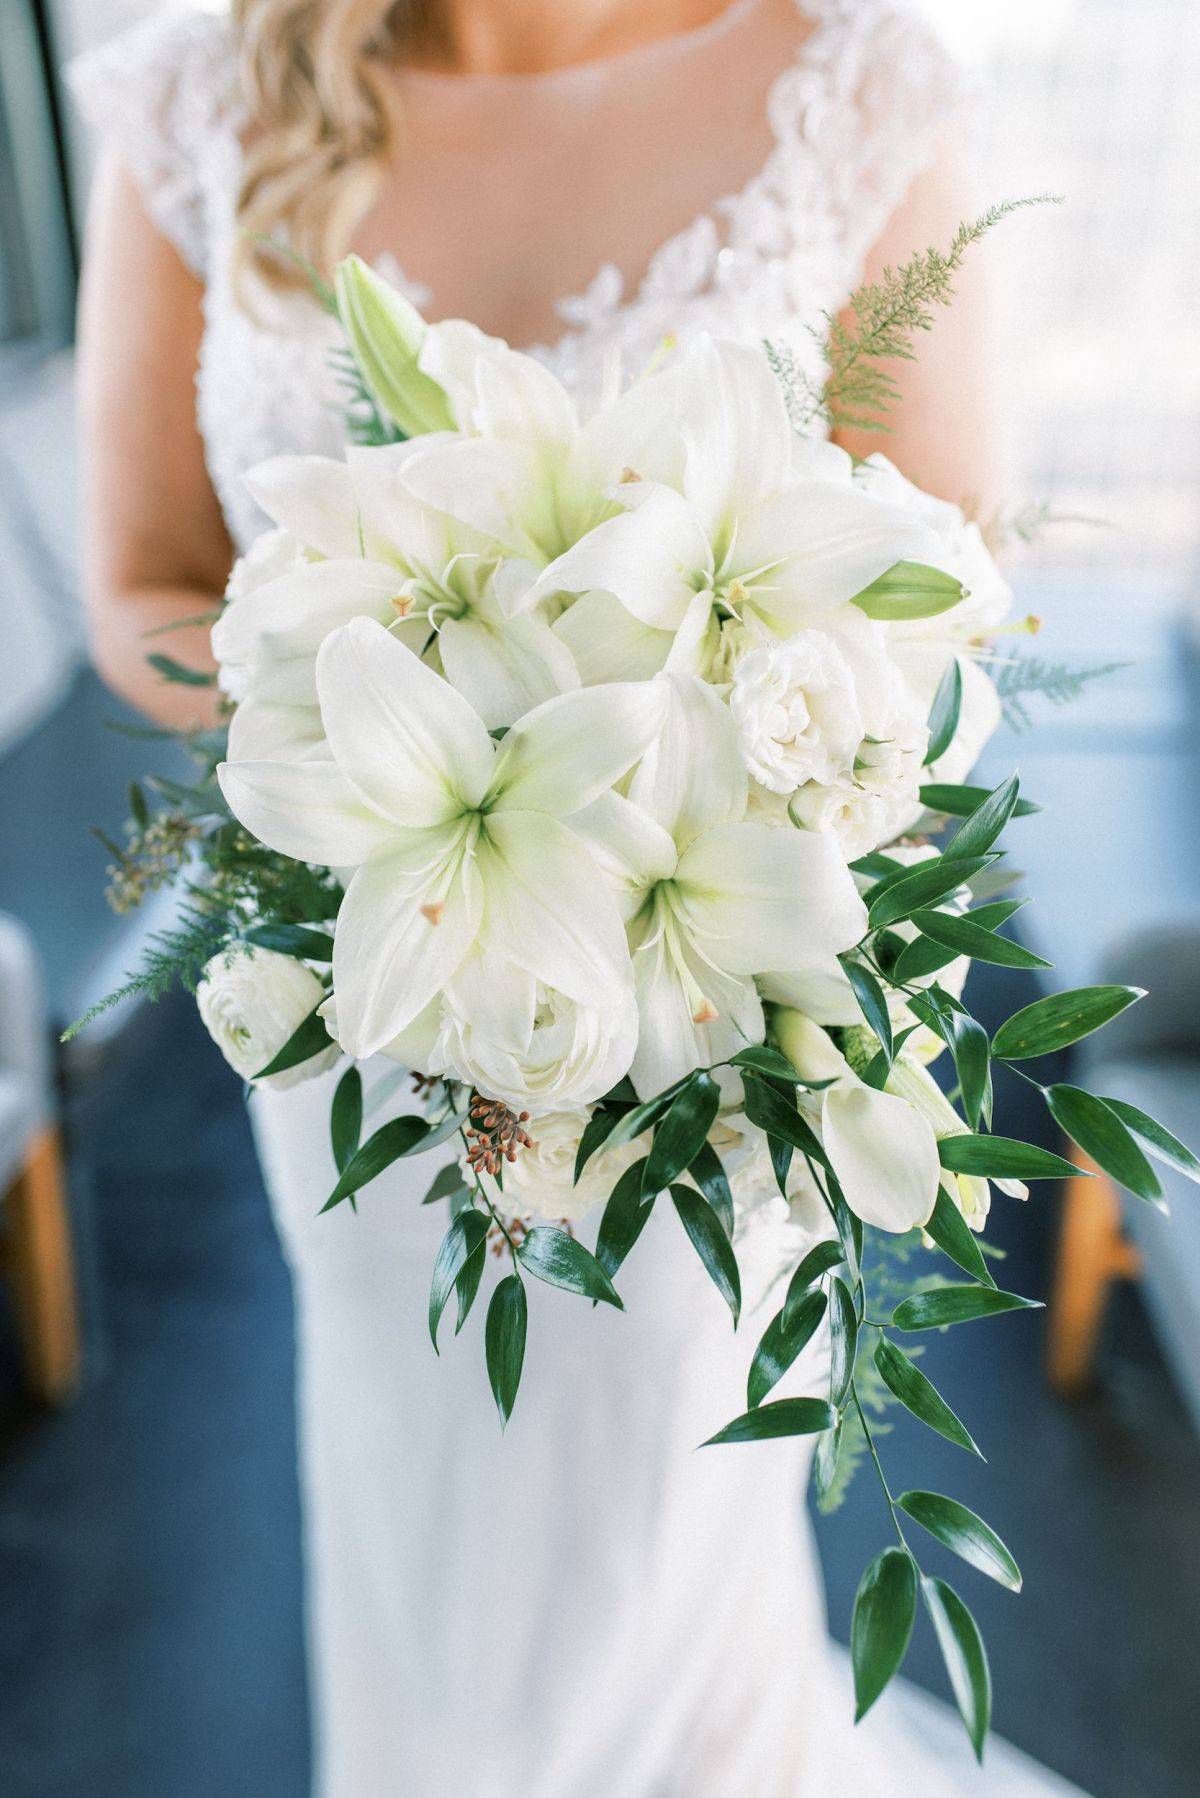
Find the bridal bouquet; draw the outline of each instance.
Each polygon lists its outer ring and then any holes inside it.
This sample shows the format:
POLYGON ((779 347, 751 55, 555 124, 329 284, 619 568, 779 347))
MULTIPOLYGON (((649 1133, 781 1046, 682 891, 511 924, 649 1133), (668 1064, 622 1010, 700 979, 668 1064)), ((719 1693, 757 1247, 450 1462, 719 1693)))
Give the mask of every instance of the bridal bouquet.
MULTIPOLYGON (((449 1209, 428 1307, 432 1338, 453 1295, 460 1330, 479 1291, 489 1237, 512 1257, 486 1308, 485 1363, 502 1421, 515 1404, 524 1351, 528 1281, 620 1307, 619 1275, 655 1205, 670 1207, 737 1324, 741 1299, 737 1243, 744 1218, 774 1208, 793 1253, 779 1303, 748 1360, 746 1409, 711 1439, 718 1446, 813 1433, 818 1486, 829 1487, 853 1437, 870 1451, 896 1538, 865 1570, 851 1631, 860 1716, 903 1661, 919 1596, 932 1620, 969 1735, 980 1750, 991 1711, 987 1658, 971 1612, 948 1583, 920 1572, 920 1531, 1013 1590, 1018 1566, 990 1526, 952 1497, 884 1482, 864 1388, 883 1391, 968 1454, 976 1443, 914 1359, 913 1336, 1031 1304, 996 1285, 981 1241, 993 1185, 1010 1196, 1074 1170, 1066 1159, 993 1130, 992 1063, 1016 1068, 1085 1037, 1140 995, 1111 985, 1034 999, 990 1037, 961 997, 970 962, 1047 967, 1002 929, 1021 903, 1005 892, 1001 833, 1032 810, 1013 776, 990 792, 963 783, 1001 711, 990 669, 1010 598, 975 523, 912 486, 882 455, 855 462, 820 431, 821 405, 784 349, 699 340, 582 411, 547 368, 460 320, 431 325, 353 258, 327 298, 344 326, 354 398, 345 458, 279 457, 253 471, 250 487, 273 525, 238 563, 212 634, 229 733, 198 737, 200 784, 158 783, 159 815, 136 792, 134 841, 114 851, 125 897, 183 872, 189 911, 158 960, 191 963, 203 1018, 237 1070, 263 1085, 287 1085, 342 1064, 330 1111, 337 1207, 401 1157, 443 1149, 429 1196, 449 1209), (419 1103, 363 1136, 362 1063, 378 1056, 418 1073, 419 1103), (947 1270, 898 1299, 872 1297, 872 1271, 888 1238, 923 1243, 947 1270), (822 1396, 771 1398, 772 1390, 817 1331, 828 1332, 830 1376, 822 1396), (954 1071, 939 1085, 928 1066, 943 1054, 954 1071)), ((1039 1088, 1055 1120, 1087 1155, 1147 1201, 1160 1196, 1145 1150, 1200 1173, 1188 1151, 1137 1108, 1059 1083, 1039 1088)), ((867 345, 834 336, 841 366, 898 348, 870 289, 856 302, 867 345)), ((167 678, 203 679, 158 656, 167 678)))

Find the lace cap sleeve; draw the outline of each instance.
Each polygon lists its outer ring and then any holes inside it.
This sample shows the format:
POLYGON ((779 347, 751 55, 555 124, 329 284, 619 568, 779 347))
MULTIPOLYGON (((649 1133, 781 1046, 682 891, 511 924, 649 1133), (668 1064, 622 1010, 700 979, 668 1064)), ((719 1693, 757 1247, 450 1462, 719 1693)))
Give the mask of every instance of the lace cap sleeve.
POLYGON ((815 149, 831 213, 835 219, 851 280, 857 281, 869 251, 918 174, 930 163, 940 137, 971 98, 974 84, 933 28, 903 0, 816 0, 825 23, 810 61, 804 59, 772 97, 776 135, 815 149))
POLYGON ((207 271, 210 230, 209 206, 215 159, 227 169, 229 146, 235 145, 240 116, 235 54, 229 22, 215 13, 190 10, 151 18, 73 61, 66 70, 68 84, 83 119, 124 158, 139 186, 146 208, 157 227, 174 243, 190 268, 202 277, 207 271))

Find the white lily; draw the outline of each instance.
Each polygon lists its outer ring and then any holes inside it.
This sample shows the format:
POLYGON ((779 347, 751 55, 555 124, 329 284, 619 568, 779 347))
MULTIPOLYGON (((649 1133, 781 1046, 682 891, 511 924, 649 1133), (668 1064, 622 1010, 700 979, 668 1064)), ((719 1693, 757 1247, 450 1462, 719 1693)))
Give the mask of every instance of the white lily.
POLYGON ((617 906, 583 841, 561 821, 593 803, 643 754, 659 726, 663 696, 656 686, 613 686, 560 695, 527 714, 497 746, 467 700, 378 624, 361 617, 326 638, 317 658, 317 688, 331 760, 227 762, 217 772, 233 813, 263 842, 284 856, 354 870, 337 919, 333 965, 339 1035, 348 1052, 362 1058, 390 1043, 428 1007, 478 946, 486 961, 496 1006, 506 1003, 511 968, 584 1003, 629 988, 629 956, 617 906))
MULTIPOLYGON (((346 465, 317 457, 282 457, 258 466, 248 479, 259 505, 320 559, 255 589, 226 610, 214 628, 213 645, 223 669, 235 672, 238 695, 260 705, 316 707, 314 659, 324 637, 354 616, 372 616, 433 663, 467 696, 490 729, 506 726, 545 699, 580 685, 570 652, 552 631, 542 609, 511 616, 537 570, 514 561, 502 562, 479 535, 414 500, 404 484, 404 470, 416 446, 403 444, 376 449, 350 449, 346 465)), ((281 745, 289 738, 321 740, 317 721, 270 714, 281 745)), ((263 741, 259 715, 255 716, 255 741, 263 741)))
POLYGON ((694 677, 664 677, 661 686, 670 696, 668 716, 629 784, 628 798, 609 793, 576 821, 623 890, 641 1027, 631 1077, 643 1097, 655 1093, 694 1067, 719 1061, 747 1042, 762 1041, 764 1015, 753 977, 767 968, 791 966, 823 952, 832 958, 862 936, 866 915, 851 876, 830 840, 817 835, 745 821, 747 780, 731 715, 714 691, 694 677))
MULTIPOLYGON (((467 373, 458 377, 458 410, 465 429, 458 435, 417 439, 404 478, 414 498, 471 528, 501 552, 544 568, 599 522, 618 510, 613 495, 618 483, 632 473, 655 481, 676 477, 683 455, 673 407, 675 372, 671 366, 633 386, 587 418, 581 418, 575 402, 555 376, 534 358, 506 349, 502 353, 476 354, 467 373)), ((430 330, 428 368, 454 392, 456 379, 449 366, 455 341, 442 336, 434 345, 430 330)), ((524 603, 535 606, 540 595, 531 591, 524 603)))
POLYGON ((830 444, 802 443, 792 432, 779 383, 759 350, 702 339, 687 352, 675 374, 683 460, 678 482, 628 481, 617 490, 626 510, 600 523, 546 568, 534 592, 589 594, 585 625, 576 619, 561 626, 582 666, 581 633, 607 635, 614 600, 642 626, 629 643, 630 658, 658 655, 658 665, 704 673, 719 654, 722 625, 762 622, 770 633, 787 637, 852 599, 898 560, 937 561, 941 546, 936 532, 910 509, 882 501, 853 484, 851 459, 830 444))

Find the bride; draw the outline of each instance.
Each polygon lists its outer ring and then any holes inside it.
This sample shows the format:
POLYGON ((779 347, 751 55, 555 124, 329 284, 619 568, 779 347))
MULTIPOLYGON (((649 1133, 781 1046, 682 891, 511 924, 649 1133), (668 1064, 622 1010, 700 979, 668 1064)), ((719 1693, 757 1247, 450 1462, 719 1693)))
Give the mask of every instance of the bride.
MULTIPOLYGON (((234 0, 233 19, 197 9, 149 21, 74 70, 80 103, 111 144, 96 185, 82 309, 80 375, 87 476, 88 594, 97 664, 114 687, 166 725, 211 722, 209 689, 162 684, 145 662, 146 632, 210 611, 262 520, 242 480, 251 464, 282 451, 337 453, 341 436, 331 328, 300 270, 354 249, 387 272, 430 317, 462 315, 536 354, 585 394, 618 361, 634 373, 693 333, 788 339, 811 366, 814 326, 882 265, 950 235, 973 208, 962 170, 959 79, 942 49, 891 0, 234 0)), ((420 1203, 433 1169, 401 1161, 350 1207, 316 1216, 332 1181, 323 1086, 256 1094, 253 1118, 279 1232, 294 1278, 318 1790, 327 1798, 395 1798, 451 1790, 486 1798, 828 1798, 835 1794, 1041 1794, 1066 1788, 999 1743, 979 1774, 938 1706, 897 1691, 853 1731, 848 1671, 828 1642, 803 1504, 809 1450, 795 1440, 700 1457, 691 1450, 742 1405, 724 1310, 660 1207, 626 1270, 624 1317, 551 1300, 535 1316, 522 1398, 506 1436, 499 1433, 478 1354, 448 1338, 437 1361, 424 1331, 428 1278, 445 1219, 420 1203)), ((968 280, 916 364, 902 364, 890 455, 920 484, 958 500, 994 486, 979 295, 968 280)), ((779 1245, 741 1244, 745 1284, 766 1291, 779 1245)), ((210 669, 205 627, 184 625, 171 639, 175 659, 210 669)), ((819 1346, 791 1372, 796 1391, 820 1386, 819 1346)))

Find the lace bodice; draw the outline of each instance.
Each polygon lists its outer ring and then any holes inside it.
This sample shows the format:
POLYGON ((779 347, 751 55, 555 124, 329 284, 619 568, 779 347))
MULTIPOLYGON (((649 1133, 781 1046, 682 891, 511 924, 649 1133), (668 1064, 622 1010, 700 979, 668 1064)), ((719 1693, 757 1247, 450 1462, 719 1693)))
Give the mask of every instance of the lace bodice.
MULTIPOLYGON (((628 191, 635 206, 677 103, 679 151, 702 206, 661 238, 636 279, 621 272, 621 207, 578 217, 578 230, 595 240, 594 277, 582 292, 557 299, 558 337, 529 347, 579 391, 598 385, 616 354, 628 370, 646 366, 668 335, 684 341, 699 330, 734 338, 785 337, 810 366, 817 353, 809 327, 840 307, 859 278, 869 248, 929 154, 960 94, 959 71, 929 31, 895 0, 736 0, 712 25, 688 36, 668 66, 621 58, 586 71, 588 118, 602 131, 607 94, 622 94, 628 116, 631 83, 644 81, 656 134, 628 191), (703 111, 689 105, 687 58, 704 59, 728 81, 786 44, 766 86, 737 111, 755 167, 735 192, 721 184, 730 162, 727 129, 708 171, 703 111)), ((230 21, 218 13, 192 8, 150 20, 73 65, 70 80, 85 116, 114 142, 135 175, 152 218, 204 282, 205 326, 197 375, 198 413, 211 475, 234 539, 242 548, 263 523, 241 480, 246 469, 269 455, 290 451, 336 453, 342 439, 338 387, 327 359, 335 328, 307 295, 265 296, 254 319, 235 300, 229 275, 244 118, 230 21)), ((435 137, 439 105, 465 106, 464 119, 503 105, 535 145, 565 97, 527 76, 516 100, 499 79, 453 90, 454 77, 423 77, 408 106, 405 154, 419 155, 423 105, 435 137)), ((375 259, 431 317, 441 310, 405 240, 375 259)), ((439 164, 433 158, 421 178, 435 189, 439 164)), ((488 164, 481 154, 478 180, 486 187, 488 164)))

